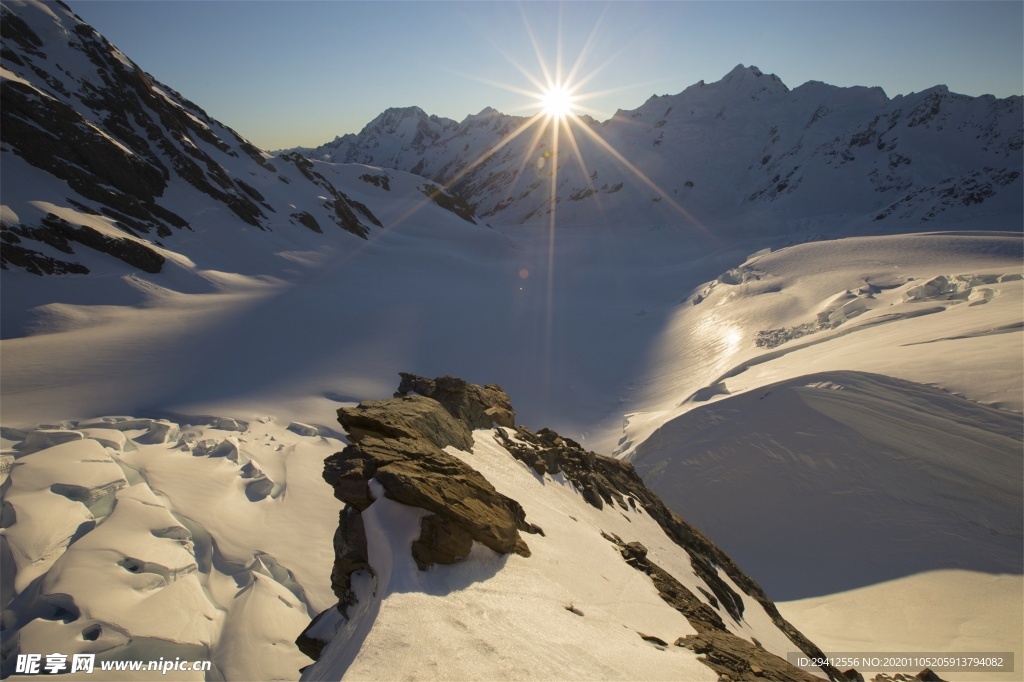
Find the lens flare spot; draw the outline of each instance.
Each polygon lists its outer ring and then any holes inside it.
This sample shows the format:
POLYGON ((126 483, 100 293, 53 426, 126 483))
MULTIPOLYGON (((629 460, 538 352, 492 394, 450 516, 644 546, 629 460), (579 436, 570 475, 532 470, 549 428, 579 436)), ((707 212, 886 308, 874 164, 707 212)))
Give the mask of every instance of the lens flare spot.
POLYGON ((528 278, 530 274, 528 269, 524 268, 523 268, 519 270, 518 274, 519 278, 524 280, 528 278))

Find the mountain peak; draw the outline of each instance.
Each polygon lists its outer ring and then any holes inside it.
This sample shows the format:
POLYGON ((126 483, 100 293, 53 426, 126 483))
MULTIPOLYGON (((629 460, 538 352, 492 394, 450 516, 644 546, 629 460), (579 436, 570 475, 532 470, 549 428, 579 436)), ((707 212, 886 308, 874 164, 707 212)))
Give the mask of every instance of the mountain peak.
POLYGON ((390 107, 386 109, 369 123, 364 129, 370 129, 380 126, 393 126, 400 122, 410 118, 423 119, 428 118, 427 114, 418 106, 410 106, 406 107, 390 107))
POLYGON ((760 91, 767 91, 772 93, 779 92, 783 93, 789 92, 789 88, 774 74, 766 74, 754 65, 748 66, 739 64, 723 77, 720 83, 725 84, 731 84, 735 86, 742 84, 750 88, 756 88, 760 91))
POLYGON ((740 63, 735 66, 724 78, 726 81, 742 77, 749 74, 755 77, 760 77, 764 75, 762 71, 757 67, 753 65, 748 67, 740 63))

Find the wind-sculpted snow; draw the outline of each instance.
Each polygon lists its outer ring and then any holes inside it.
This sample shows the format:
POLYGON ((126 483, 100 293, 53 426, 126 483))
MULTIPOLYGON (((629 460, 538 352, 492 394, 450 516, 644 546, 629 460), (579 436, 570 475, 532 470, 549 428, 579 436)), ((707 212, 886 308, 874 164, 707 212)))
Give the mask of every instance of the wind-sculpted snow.
POLYGON ((98 661, 175 659, 212 661, 214 679, 287 679, 308 662, 291 641, 326 604, 330 558, 329 534, 320 535, 309 522, 319 512, 338 507, 292 457, 322 459, 326 438, 300 436, 264 417, 253 421, 244 432, 223 429, 238 426, 236 419, 204 416, 181 422, 123 417, 106 418, 24 430, 3 429, 4 458, 11 458, 3 484, 3 674, 12 674, 18 653, 95 653, 98 661))
POLYGON ((930 570, 956 568, 993 573, 1023 573, 1020 480, 1022 476, 1020 415, 980 405, 931 387, 876 375, 854 372, 825 372, 771 384, 696 408, 662 426, 635 451, 632 460, 651 487, 718 541, 763 580, 771 592, 790 599, 837 592, 930 570), (744 501, 744 506, 716 505, 713 491, 725 488, 744 501), (815 569, 797 576, 792 571, 793 562, 815 569), (771 530, 781 525, 789 529, 782 535, 771 530))
POLYGON ((1022 574, 1021 409, 1022 298, 1021 249, 1019 236, 950 234, 876 238, 802 245, 754 257, 703 287, 681 308, 669 334, 690 349, 689 376, 674 361, 659 362, 663 395, 657 408, 628 415, 627 434, 644 434, 623 447, 653 490, 715 538, 772 593, 790 599, 822 595, 940 569, 1022 574), (719 505, 721 490, 728 490, 745 504, 719 505), (798 578, 791 570, 794 561, 814 569, 798 578), (703 366, 692 363, 703 356, 711 360, 703 366))

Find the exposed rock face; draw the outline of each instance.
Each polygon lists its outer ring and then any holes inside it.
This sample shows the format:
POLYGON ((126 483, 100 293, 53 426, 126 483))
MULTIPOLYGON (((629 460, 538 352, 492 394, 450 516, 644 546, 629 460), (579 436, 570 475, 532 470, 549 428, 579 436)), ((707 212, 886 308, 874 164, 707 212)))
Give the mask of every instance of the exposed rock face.
POLYGON ((426 196, 437 205, 443 209, 454 213, 464 220, 476 225, 472 208, 463 196, 452 190, 444 190, 428 183, 420 188, 424 195, 426 196))
MULTIPOLYGON (((543 429, 535 434, 521 426, 516 429, 514 441, 500 429, 495 436, 505 449, 539 473, 563 473, 580 491, 586 501, 599 509, 605 504, 616 504, 624 509, 639 503, 662 528, 669 537, 689 554, 694 571, 713 591, 712 604, 718 603, 736 622, 742 619, 745 606, 742 597, 719 577, 718 569, 723 570, 742 591, 760 603, 773 621, 799 649, 814 656, 821 656, 820 650, 781 616, 774 604, 755 581, 741 571, 727 555, 697 529, 683 520, 646 487, 631 463, 586 451, 575 441, 560 436, 550 429, 543 429)), ((608 537, 618 546, 626 562, 650 576, 663 599, 683 614, 700 633, 710 629, 725 637, 737 638, 725 630, 721 617, 705 605, 688 589, 646 557, 647 549, 638 543, 624 543, 618 537, 608 537)), ((782 664, 795 671, 792 676, 778 679, 802 679, 800 670, 779 659, 782 664)), ((826 672, 838 680, 840 671, 829 668, 826 672)))
MULTIPOLYGON (((354 408, 339 408, 337 417, 353 442, 325 461, 324 477, 345 505, 334 541, 336 556, 331 580, 341 616, 348 617, 357 600, 352 579, 359 570, 372 574, 363 512, 377 499, 373 491, 383 489, 384 497, 430 512, 421 519, 419 536, 412 544, 411 553, 421 571, 435 564, 452 564, 468 557, 475 540, 500 553, 531 554, 519 532, 543 533, 527 521, 521 504, 499 493, 477 470, 442 449, 449 446, 469 451, 473 445, 471 429, 498 426, 494 436, 502 446, 541 475, 562 473, 593 507, 641 508, 690 556, 693 569, 714 594, 699 587, 704 599, 693 593, 676 578, 649 559, 645 546, 606 534, 628 564, 649 576, 662 599, 688 619, 700 634, 675 643, 708 654, 704 663, 731 679, 813 680, 817 679, 767 651, 730 633, 723 618, 742 621, 746 595, 756 600, 799 649, 815 657, 823 654, 780 616, 771 601, 717 546, 671 511, 644 485, 631 464, 583 450, 580 445, 546 428, 535 434, 520 425, 510 436, 515 414, 506 393, 495 384, 481 387, 450 376, 431 379, 404 373, 395 398, 364 402, 354 408), (742 596, 718 575, 721 569, 746 594, 742 596)), ((325 611, 298 637, 297 644, 308 655, 317 658, 333 628, 320 626, 320 620, 338 622, 338 614, 325 611)), ((656 636, 640 635, 657 646, 669 646, 656 636)), ((844 679, 837 669, 824 670, 834 679, 844 679)), ((564 607, 579 616, 583 613, 571 605, 564 607)))
MULTIPOLYGON (((680 638, 674 642, 676 646, 688 648, 699 654, 703 654, 702 660, 711 668, 720 674, 721 678, 739 682, 755 682, 761 680, 771 680, 777 682, 820 682, 821 678, 793 666, 785 660, 765 650, 746 640, 727 632, 711 629, 701 630, 700 634, 680 638)), ((831 679, 839 680, 848 679, 836 670, 838 674, 831 679)))
POLYGON ((742 617, 744 606, 742 598, 719 578, 715 566, 723 568, 729 576, 749 594, 760 595, 759 602, 771 603, 756 584, 739 570, 725 554, 698 530, 685 522, 648 489, 630 463, 583 450, 579 444, 548 429, 534 434, 520 426, 514 435, 527 445, 516 443, 499 431, 498 438, 508 451, 540 473, 563 473, 581 492, 585 500, 597 508, 602 508, 603 504, 616 504, 624 509, 639 502, 673 540, 689 553, 694 570, 711 588, 728 613, 738 620, 742 617))
POLYGON ((522 507, 515 501, 498 493, 479 472, 441 449, 450 446, 469 451, 474 443, 469 429, 480 427, 488 409, 509 403, 506 395, 498 387, 479 388, 446 376, 434 381, 403 374, 403 386, 414 384, 441 396, 447 404, 423 395, 404 395, 390 399, 365 402, 356 407, 338 409, 339 420, 353 443, 325 461, 324 479, 334 487, 335 496, 346 503, 335 538, 336 562, 331 581, 342 608, 352 604, 351 575, 358 570, 370 569, 361 512, 374 502, 369 483, 373 479, 380 483, 387 498, 432 512, 422 520, 420 537, 412 546, 413 557, 422 571, 434 564, 453 564, 468 556, 474 540, 500 553, 529 556, 529 549, 519 532, 536 533, 541 529, 527 522, 522 507), (473 395, 487 402, 473 401, 473 395))
POLYGON ((395 396, 405 395, 411 392, 437 400, 455 417, 463 421, 471 428, 490 428, 492 424, 508 427, 514 427, 515 413, 507 395, 499 386, 492 384, 482 386, 474 385, 456 377, 446 376, 432 380, 407 373, 400 373, 401 382, 395 396))

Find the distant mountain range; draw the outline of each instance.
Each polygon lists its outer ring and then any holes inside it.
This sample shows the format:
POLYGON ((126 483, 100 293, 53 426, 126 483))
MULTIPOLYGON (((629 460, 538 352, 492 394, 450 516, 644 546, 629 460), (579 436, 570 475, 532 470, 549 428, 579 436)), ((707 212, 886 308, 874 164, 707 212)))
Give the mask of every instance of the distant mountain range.
POLYGON ((567 124, 579 153, 563 131, 557 161, 551 164, 552 140, 550 129, 536 140, 532 130, 509 141, 531 119, 506 115, 489 108, 460 122, 428 115, 417 107, 388 109, 357 134, 348 134, 313 149, 300 149, 308 158, 339 163, 359 163, 409 171, 448 184, 467 197, 481 218, 506 225, 545 219, 551 209, 550 177, 557 167, 556 209, 560 224, 591 222, 631 223, 642 214, 646 222, 755 227, 782 219, 791 227, 861 223, 863 231, 885 232, 972 221, 984 215, 987 224, 1019 229, 1021 221, 1022 98, 971 97, 952 93, 944 86, 890 99, 879 87, 839 87, 812 81, 791 90, 776 76, 740 64, 718 82, 694 84, 677 95, 654 96, 633 112, 620 110, 607 122, 583 116, 567 124), (629 168, 641 169, 649 183, 629 168))
POLYGON ((346 135, 319 147, 269 155, 142 70, 83 21, 64 34, 59 4, 39 10, 44 20, 27 22, 18 12, 4 11, 2 107, 0 116, 5 172, 2 265, 41 274, 89 272, 81 247, 108 254, 147 272, 158 272, 167 256, 161 245, 173 232, 212 229, 323 230, 337 227, 365 238, 381 221, 326 178, 331 173, 307 160, 374 166, 405 171, 438 183, 425 191, 462 217, 501 226, 548 221, 554 197, 559 224, 675 225, 710 231, 720 238, 756 235, 767 241, 856 233, 882 233, 928 229, 1020 229, 1022 222, 1022 98, 966 97, 940 87, 890 100, 880 88, 841 88, 811 81, 791 91, 775 76, 741 64, 716 83, 697 83, 677 95, 653 97, 635 111, 618 111, 610 120, 570 119, 555 155, 551 126, 521 130, 532 120, 487 109, 458 123, 412 107, 386 110, 357 135, 346 135))

